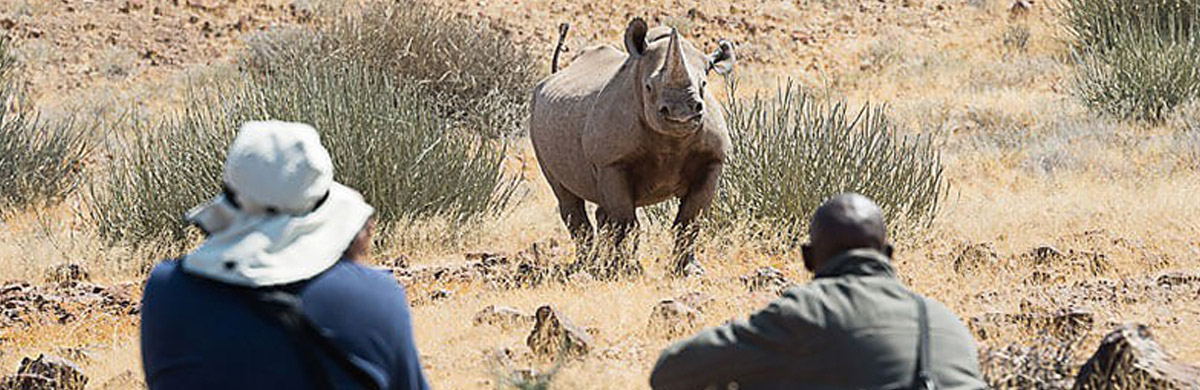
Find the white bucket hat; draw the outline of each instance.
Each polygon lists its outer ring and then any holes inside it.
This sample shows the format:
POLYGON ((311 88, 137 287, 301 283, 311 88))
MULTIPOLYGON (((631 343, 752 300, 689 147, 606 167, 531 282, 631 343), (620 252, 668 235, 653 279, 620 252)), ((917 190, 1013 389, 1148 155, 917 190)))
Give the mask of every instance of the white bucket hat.
POLYGON ((375 211, 358 192, 333 181, 333 164, 315 129, 305 124, 274 121, 244 123, 229 149, 224 168, 225 193, 189 211, 186 218, 209 234, 206 240, 182 261, 184 270, 202 277, 240 286, 257 287, 285 284, 312 278, 335 264, 375 211))

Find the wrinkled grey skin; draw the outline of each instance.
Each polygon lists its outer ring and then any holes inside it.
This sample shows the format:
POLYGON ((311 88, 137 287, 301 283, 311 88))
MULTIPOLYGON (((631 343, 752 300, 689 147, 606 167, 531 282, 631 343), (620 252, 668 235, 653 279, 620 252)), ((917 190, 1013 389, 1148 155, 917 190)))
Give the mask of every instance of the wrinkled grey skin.
POLYGON ((675 198, 681 199, 674 225, 676 232, 674 272, 678 274, 703 272, 694 258, 695 218, 711 204, 731 142, 720 106, 707 89, 706 77, 711 70, 725 75, 733 69, 735 58, 732 45, 722 40, 719 50, 707 55, 696 49, 673 29, 661 27, 648 30, 644 21, 640 17, 631 22, 625 33, 626 52, 606 45, 588 47, 567 67, 541 81, 534 90, 530 134, 541 167, 558 200, 561 218, 577 242, 586 245, 592 241, 592 228, 585 211, 585 201, 597 203, 596 219, 601 228, 613 230, 618 246, 636 223, 635 209, 675 198))

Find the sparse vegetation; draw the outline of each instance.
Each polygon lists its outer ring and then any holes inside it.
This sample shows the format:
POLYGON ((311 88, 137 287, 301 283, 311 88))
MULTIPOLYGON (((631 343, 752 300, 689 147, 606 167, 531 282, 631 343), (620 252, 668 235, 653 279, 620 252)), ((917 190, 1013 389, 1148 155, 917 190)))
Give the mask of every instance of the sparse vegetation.
POLYGON ((60 199, 74 191, 82 181, 84 161, 88 154, 89 138, 76 122, 70 119, 51 121, 43 120, 35 109, 27 105, 23 95, 21 75, 16 60, 11 51, 11 41, 0 36, 0 117, 0 202, 0 218, 11 209, 19 209, 60 199))
POLYGON ((529 92, 537 76, 536 63, 522 47, 487 25, 451 15, 445 11, 411 0, 374 2, 360 12, 335 17, 326 25, 313 29, 296 29, 267 33, 252 40, 246 62, 254 71, 268 73, 305 64, 329 66, 350 62, 363 64, 370 69, 392 76, 397 84, 406 84, 432 96, 427 99, 439 113, 482 134, 493 137, 515 135, 523 131, 529 92))
MULTIPOLYGON (((804 85, 828 85, 855 104, 842 105, 845 125, 859 117, 858 101, 889 102, 886 114, 895 142, 913 130, 933 134, 949 186, 939 195, 936 220, 919 234, 898 234, 895 266, 901 281, 945 305, 970 325, 972 320, 1055 313, 1061 308, 1093 312, 1097 320, 1084 341, 1068 351, 1061 340, 1042 337, 1049 324, 998 319, 986 334, 976 333, 987 383, 993 388, 1067 388, 1099 336, 1117 322, 1135 321, 1149 325, 1181 363, 1200 363, 1195 270, 1200 191, 1200 116, 1186 112, 1199 98, 1172 109, 1166 125, 1094 115, 1069 88, 1077 69, 1066 53, 1091 54, 1057 40, 1065 13, 1044 12, 1062 2, 1039 1, 1020 19, 1007 15, 1012 1, 772 2, 742 13, 743 3, 718 0, 681 10, 676 3, 558 2, 551 8, 487 1, 421 1, 428 11, 506 27, 499 35, 539 48, 521 64, 542 73, 560 22, 572 22, 571 53, 605 42, 623 51, 620 34, 629 16, 605 9, 636 9, 649 20, 692 27, 698 49, 709 51, 720 37, 737 43, 743 107, 757 90, 764 106, 777 106, 775 75, 805 75, 804 85), (960 247, 988 244, 993 257, 977 262, 977 270, 961 273, 954 270, 960 247), (883 67, 862 68, 874 54, 883 67), (1028 45, 1021 46, 1022 28, 1028 27, 1028 45)), ((488 154, 504 145, 467 118, 479 106, 449 104, 420 83, 375 61, 412 65, 415 53, 476 44, 434 36, 437 47, 416 47, 410 53, 362 38, 371 60, 350 52, 350 44, 305 57, 300 52, 313 38, 349 21, 396 15, 332 16, 339 8, 396 1, 223 1, 213 13, 195 2, 159 2, 124 13, 115 6, 20 0, 0 4, 0 19, 13 21, 29 102, 36 101, 47 119, 60 107, 124 112, 126 99, 139 106, 127 117, 146 120, 130 126, 94 129, 113 143, 95 151, 83 171, 95 175, 91 191, 48 206, 6 211, 0 224, 0 270, 11 298, 26 284, 51 299, 6 300, 19 310, 7 310, 0 323, 29 307, 20 321, 1 324, 0 363, 10 375, 22 357, 54 352, 74 358, 99 388, 142 388, 136 314, 102 311, 112 296, 72 295, 74 291, 128 292, 135 303, 150 262, 181 253, 180 241, 170 241, 184 207, 215 194, 214 176, 191 176, 180 165, 189 164, 195 173, 212 174, 242 116, 335 117, 327 112, 356 101, 355 110, 391 107, 392 95, 378 98, 382 86, 342 97, 295 74, 343 72, 320 83, 352 89, 365 77, 390 82, 399 103, 413 102, 433 112, 414 120, 408 109, 360 118, 357 110, 335 111, 347 123, 334 123, 345 131, 365 124, 403 126, 425 122, 488 154), (139 229, 149 240, 166 238, 174 247, 111 245, 99 229, 139 229), (64 289, 47 277, 57 264, 73 262, 89 268, 92 280, 64 289), (275 83, 281 91, 210 85, 190 77, 254 76, 238 83, 275 83), (304 69, 273 62, 264 67, 248 60, 295 55, 309 62, 304 69), (71 213, 114 204, 110 223, 71 213), (112 183, 156 182, 153 191, 110 192, 112 183), (219 59, 236 57, 241 47, 293 53, 251 53, 241 67, 219 59), (51 307, 59 298, 87 300, 68 308, 74 319, 51 307), (295 99, 288 106, 266 107, 265 96, 295 99), (124 203, 97 203, 93 199, 121 195, 124 203)), ((744 317, 774 298, 747 280, 771 266, 785 281, 803 282, 810 276, 788 234, 760 212, 722 201, 710 222, 732 223, 735 228, 705 229, 696 252, 708 272, 699 280, 678 281, 661 275, 673 255, 670 230, 677 202, 665 202, 646 213, 638 250, 645 277, 611 280, 561 276, 561 266, 577 258, 526 138, 506 150, 505 171, 532 179, 522 184, 522 202, 495 216, 460 224, 455 216, 415 217, 379 231, 387 241, 365 262, 390 269, 403 281, 428 381, 438 389, 626 389, 644 387, 658 352, 680 336, 661 334, 650 310, 664 299, 701 298, 696 329, 744 317), (556 369, 526 346, 529 327, 478 325, 470 317, 488 304, 528 311, 548 303, 560 308, 595 338, 595 350, 556 369), (502 353, 508 365, 492 366, 485 351, 502 353)), ((379 125, 337 148, 351 150, 360 163, 382 164, 408 157, 369 155, 399 142, 396 130, 379 125)), ((824 100, 825 89, 811 93, 812 116, 827 116, 836 102, 824 100)), ((420 165, 414 171, 440 178, 431 186, 459 180, 447 172, 420 165)), ((758 165, 788 171, 828 165, 810 161, 758 165)), ((783 157, 783 145, 756 147, 783 157)), ((372 33, 417 28, 399 24, 372 33)), ((1095 8, 1128 6, 1097 0, 1095 8)), ((497 92, 523 94, 520 86, 497 92)))
POLYGON ((934 216, 944 187, 940 157, 930 138, 922 136, 903 136, 897 133, 896 125, 888 120, 886 106, 865 105, 854 113, 844 101, 822 102, 806 89, 788 82, 772 97, 734 98, 728 105, 728 119, 735 152, 727 163, 722 190, 713 214, 719 222, 750 221, 794 232, 808 223, 804 219, 826 198, 842 192, 858 192, 874 199, 883 209, 892 226, 927 222, 934 216))
POLYGON ((113 150, 126 150, 108 165, 108 177, 91 190, 95 202, 89 214, 106 239, 133 243, 158 241, 185 242, 189 230, 180 217, 193 206, 218 193, 223 153, 239 125, 247 120, 272 119, 306 122, 317 128, 334 159, 336 179, 363 192, 368 202, 376 207, 382 224, 440 216, 458 222, 504 210, 515 194, 515 180, 500 171, 504 153, 503 142, 482 140, 472 134, 455 130, 452 121, 441 118, 421 90, 389 74, 352 62, 338 64, 317 62, 277 68, 272 72, 251 77, 247 85, 224 85, 198 91, 181 117, 152 129, 139 131, 113 150))
POLYGON ((1075 92, 1084 104, 1095 111, 1120 118, 1160 121, 1176 107, 1200 94, 1200 31, 1200 0, 1143 0, 1131 1, 1109 0, 1068 0, 1064 10, 1064 20, 1068 31, 1074 40, 1073 51, 1078 69, 1075 92))

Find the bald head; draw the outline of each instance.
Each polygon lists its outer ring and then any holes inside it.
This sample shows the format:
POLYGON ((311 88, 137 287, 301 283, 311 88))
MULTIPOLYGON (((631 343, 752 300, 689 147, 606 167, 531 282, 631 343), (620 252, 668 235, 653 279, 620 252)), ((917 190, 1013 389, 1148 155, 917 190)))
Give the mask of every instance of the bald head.
POLYGON ((887 243, 887 234, 882 211, 873 201, 859 194, 845 193, 834 197, 828 200, 817 209, 810 224, 810 243, 804 247, 805 264, 807 268, 814 271, 831 258, 843 252, 854 249, 876 249, 890 256, 893 248, 887 243))

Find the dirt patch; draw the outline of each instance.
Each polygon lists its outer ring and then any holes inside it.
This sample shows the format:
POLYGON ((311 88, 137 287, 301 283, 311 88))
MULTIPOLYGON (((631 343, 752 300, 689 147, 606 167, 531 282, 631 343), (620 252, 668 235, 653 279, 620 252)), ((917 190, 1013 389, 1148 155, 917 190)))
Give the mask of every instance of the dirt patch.
POLYGON ((194 64, 211 64, 224 61, 240 47, 246 34, 276 26, 300 23, 307 18, 303 9, 293 7, 290 0, 209 1, 203 0, 152 1, 146 0, 64 0, 60 1, 17 1, 0 3, 0 34, 15 40, 18 52, 29 73, 29 84, 37 101, 49 101, 95 85, 99 82, 113 82, 117 85, 133 85, 141 81, 160 78, 194 64))

